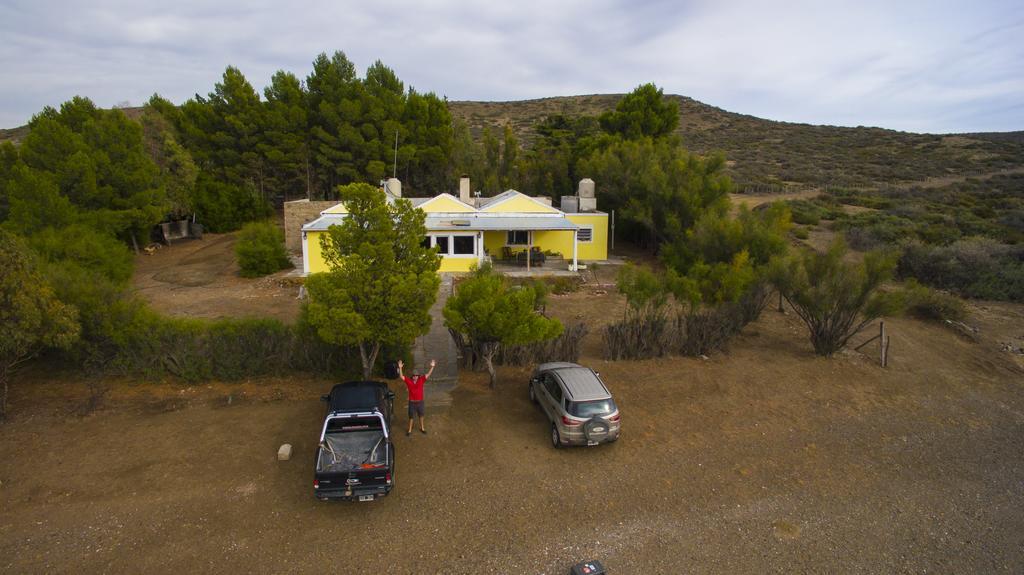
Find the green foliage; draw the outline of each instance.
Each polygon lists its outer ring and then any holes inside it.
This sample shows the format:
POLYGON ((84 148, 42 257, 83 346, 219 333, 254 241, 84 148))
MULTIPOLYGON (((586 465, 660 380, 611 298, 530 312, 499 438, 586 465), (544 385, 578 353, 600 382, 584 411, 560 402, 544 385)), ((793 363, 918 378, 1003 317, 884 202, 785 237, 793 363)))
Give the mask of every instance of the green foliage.
POLYGON ((120 287, 126 286, 131 277, 133 268, 132 254, 124 243, 81 224, 76 224, 65 227, 41 229, 28 240, 31 246, 45 263, 55 266, 74 265, 90 271, 120 287))
POLYGON ((728 208, 728 195, 733 185, 723 172, 726 160, 719 156, 704 158, 689 154, 670 141, 646 139, 632 141, 619 141, 581 162, 581 170, 601 183, 601 197, 608 209, 615 209, 623 222, 634 227, 639 240, 653 249, 664 242, 683 237, 705 212, 725 213, 728 208))
POLYGON ((466 337, 473 347, 482 351, 484 361, 490 376, 491 387, 496 383, 496 374, 493 364, 493 358, 500 345, 522 345, 557 338, 562 332, 563 326, 558 320, 545 317, 537 312, 538 289, 514 289, 507 278, 493 270, 489 264, 485 264, 460 283, 454 295, 449 298, 443 311, 446 326, 466 337))
MULTIPOLYGON (((613 360, 658 357, 672 351, 692 356, 702 355, 722 347, 747 324, 759 316, 767 300, 768 291, 763 280, 750 276, 755 272, 743 262, 736 266, 716 267, 708 273, 681 276, 672 269, 661 275, 647 268, 628 265, 619 271, 617 288, 627 297, 627 308, 622 321, 607 325, 602 332, 606 358, 613 360), (730 295, 710 305, 699 305, 705 293, 725 293, 730 295)), ((744 251, 739 254, 746 259, 744 251)))
POLYGON ((376 181, 389 173, 395 159, 394 148, 398 135, 397 172, 406 190, 421 190, 430 193, 448 184, 449 157, 453 148, 452 120, 446 102, 432 93, 421 94, 410 88, 408 92, 394 72, 378 61, 368 68, 365 80, 358 79, 353 65, 340 50, 329 57, 322 53, 313 61, 313 72, 307 79, 307 103, 312 169, 315 173, 314 196, 328 197, 337 185, 355 182, 376 181))
POLYGON ((659 313, 668 301, 670 290, 663 277, 657 274, 648 267, 638 266, 630 263, 620 268, 617 277, 617 290, 627 298, 627 311, 640 316, 659 313))
POLYGON ((181 110, 155 93, 144 107, 139 120, 143 129, 143 143, 147 153, 157 165, 160 179, 165 190, 169 206, 167 214, 174 218, 182 218, 194 212, 192 198, 198 173, 198 168, 193 160, 191 153, 180 143, 180 136, 175 126, 181 122, 181 110))
POLYGON ((896 263, 895 256, 881 252, 868 252, 861 263, 850 263, 844 260, 848 247, 840 236, 824 254, 808 250, 784 259, 776 260, 770 278, 809 329, 811 341, 818 355, 831 356, 844 347, 850 339, 873 320, 897 312, 902 304, 897 294, 880 292, 878 288, 892 276, 896 263))
POLYGON ((905 308, 910 315, 923 319, 962 321, 967 317, 967 310, 963 301, 955 296, 941 292, 920 284, 916 280, 910 279, 904 288, 905 308))
POLYGON ((0 229, 0 268, 3 272, 0 276, 0 380, 4 384, 0 398, 0 420, 5 416, 9 379, 18 365, 34 356, 45 348, 68 348, 79 335, 76 310, 58 300, 49 286, 35 267, 27 247, 12 234, 0 229))
POLYGON ((719 211, 710 211, 702 215, 693 228, 663 247, 660 257, 669 269, 668 282, 677 300, 695 306, 702 304, 716 305, 738 300, 763 279, 766 267, 771 259, 783 255, 787 249, 786 235, 791 227, 789 209, 779 202, 752 211, 743 205, 735 217, 719 211))
POLYGON ((245 225, 239 233, 235 249, 237 259, 242 277, 256 277, 271 274, 283 269, 287 269, 292 267, 284 246, 284 234, 272 221, 252 222, 245 225))
POLYGON ((29 168, 18 160, 7 172, 6 177, 0 176, 0 199, 6 208, 1 221, 3 227, 13 232, 27 237, 34 233, 52 226, 56 227, 67 226, 80 219, 80 212, 61 192, 52 175, 29 168))
POLYGON ((609 134, 621 136, 626 139, 659 138, 671 135, 679 125, 679 107, 675 101, 665 99, 662 90, 651 83, 640 86, 620 100, 614 110, 602 114, 599 119, 602 129, 609 134))
POLYGON ((437 272, 441 260, 435 249, 423 246, 425 214, 405 200, 388 203, 380 190, 365 184, 350 184, 337 190, 349 213, 341 225, 332 226, 322 238, 323 256, 331 271, 310 276, 307 282, 309 296, 306 312, 309 322, 324 341, 341 346, 359 346, 365 378, 369 378, 378 353, 384 345, 407 345, 430 329, 429 309, 435 300, 440 282, 437 272))
POLYGON ((805 240, 809 238, 810 233, 808 227, 797 227, 792 230, 793 236, 798 239, 805 240))
POLYGON ((197 178, 193 200, 193 206, 200 215, 206 230, 213 232, 228 232, 238 229, 247 222, 264 219, 270 216, 272 212, 270 205, 248 187, 229 183, 218 180, 208 173, 201 172, 197 178))
POLYGON ((927 285, 956 292, 966 297, 1010 301, 1024 301, 1024 248, 1006 245, 987 238, 966 238, 945 246, 931 246, 915 242, 905 245, 899 260, 898 270, 901 277, 914 278, 927 285))
POLYGON ((838 215, 835 228, 845 230, 852 247, 885 245, 904 239, 916 240, 927 244, 947 245, 965 237, 982 236, 1011 244, 1024 243, 1024 174, 998 174, 986 180, 968 180, 937 188, 933 187, 888 188, 879 190, 838 190, 816 202, 830 201, 870 208, 875 211, 838 215))
POLYGON ((263 137, 258 145, 260 152, 266 159, 267 169, 267 186, 276 194, 280 194, 286 200, 296 197, 309 197, 312 192, 310 136, 308 128, 308 113, 306 95, 301 82, 294 74, 279 70, 272 76, 270 85, 264 89, 265 108, 263 137))
POLYGON ((120 110, 99 110, 88 99, 76 97, 62 105, 60 112, 48 107, 33 118, 30 124, 31 131, 19 150, 20 158, 33 173, 22 177, 33 187, 47 189, 46 180, 57 185, 59 195, 75 206, 82 218, 99 231, 124 238, 147 238, 150 228, 162 218, 167 209, 165 192, 161 185, 157 167, 144 151, 141 125, 128 119, 120 110))

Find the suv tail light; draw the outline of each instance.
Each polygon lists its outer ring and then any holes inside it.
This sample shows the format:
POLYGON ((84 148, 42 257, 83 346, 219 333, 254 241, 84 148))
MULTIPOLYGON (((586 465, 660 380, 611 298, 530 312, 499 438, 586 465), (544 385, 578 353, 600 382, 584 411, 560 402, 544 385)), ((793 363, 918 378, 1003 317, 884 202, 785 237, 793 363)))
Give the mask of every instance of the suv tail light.
POLYGON ((608 418, 610 422, 618 422, 620 419, 620 414, 615 414, 615 415, 608 418))
POLYGON ((563 415, 562 420, 563 424, 567 426, 575 426, 582 425, 583 421, 574 420, 567 417, 563 415))

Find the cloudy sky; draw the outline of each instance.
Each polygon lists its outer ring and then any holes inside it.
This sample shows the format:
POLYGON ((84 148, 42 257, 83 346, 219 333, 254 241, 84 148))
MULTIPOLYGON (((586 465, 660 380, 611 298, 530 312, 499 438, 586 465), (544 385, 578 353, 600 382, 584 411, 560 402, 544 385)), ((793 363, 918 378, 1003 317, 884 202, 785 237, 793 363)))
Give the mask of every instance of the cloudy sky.
POLYGON ((920 132, 1024 131, 1024 0, 867 0, 637 0, 527 0, 475 2, 444 0, 351 2, 343 0, 294 1, 100 0, 81 2, 42 0, 0 0, 0 128, 22 125, 45 105, 55 106, 77 94, 90 97, 100 106, 143 103, 155 91, 179 104, 196 93, 208 94, 228 64, 238 66, 258 90, 281 68, 305 78, 317 53, 343 50, 361 71, 379 58, 409 85, 457 100, 513 100, 565 95, 626 92, 645 81, 731 111, 779 120, 852 126, 869 125, 920 132))

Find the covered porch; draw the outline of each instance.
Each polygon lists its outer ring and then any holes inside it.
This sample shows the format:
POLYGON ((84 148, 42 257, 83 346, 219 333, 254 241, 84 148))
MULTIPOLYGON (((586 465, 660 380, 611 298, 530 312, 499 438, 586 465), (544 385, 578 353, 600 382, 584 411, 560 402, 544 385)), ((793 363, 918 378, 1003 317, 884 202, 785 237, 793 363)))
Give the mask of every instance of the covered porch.
POLYGON ((547 273, 563 271, 570 275, 578 269, 578 238, 579 226, 562 217, 513 217, 496 215, 486 217, 450 218, 428 217, 426 223, 430 245, 437 247, 443 257, 442 271, 467 271, 474 259, 478 266, 487 260, 502 272, 516 275, 520 272, 531 274, 536 271, 547 273))

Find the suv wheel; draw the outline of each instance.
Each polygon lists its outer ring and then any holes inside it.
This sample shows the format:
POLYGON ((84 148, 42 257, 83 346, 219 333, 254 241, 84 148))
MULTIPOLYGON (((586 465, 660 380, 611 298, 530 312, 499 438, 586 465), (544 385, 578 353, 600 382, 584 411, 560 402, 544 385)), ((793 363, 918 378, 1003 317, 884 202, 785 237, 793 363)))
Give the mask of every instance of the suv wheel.
POLYGON ((551 438, 552 446, 557 449, 561 447, 560 435, 556 425, 552 424, 551 429, 551 438))

